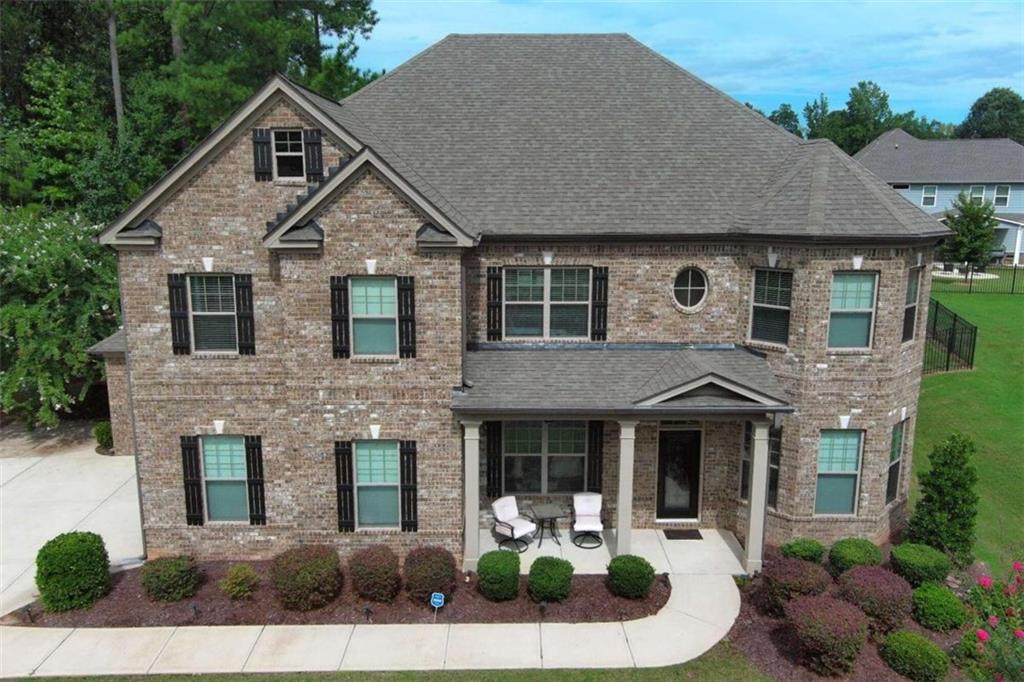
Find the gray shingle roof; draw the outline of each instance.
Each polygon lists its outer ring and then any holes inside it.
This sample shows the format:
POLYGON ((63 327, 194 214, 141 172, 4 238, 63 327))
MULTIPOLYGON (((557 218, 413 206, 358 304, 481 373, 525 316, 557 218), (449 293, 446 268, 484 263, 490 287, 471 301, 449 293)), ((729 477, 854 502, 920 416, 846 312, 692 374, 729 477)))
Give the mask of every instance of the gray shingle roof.
POLYGON ((856 159, 885 181, 891 183, 1024 183, 1024 146, 1008 139, 921 140, 900 129, 896 129, 883 134, 855 155, 856 159))
POLYGON ((101 356, 110 356, 123 355, 127 352, 125 332, 123 328, 117 331, 113 334, 103 339, 86 350, 90 355, 101 356))
POLYGON ((529 347, 518 350, 477 350, 466 353, 465 377, 472 385, 455 394, 453 410, 464 413, 525 412, 550 413, 588 411, 622 413, 748 411, 789 411, 788 397, 763 358, 739 347, 700 348, 669 344, 640 345, 636 344, 583 344, 529 347), (777 404, 769 407, 729 392, 699 389, 680 398, 650 406, 638 404, 675 387, 712 375, 768 397, 777 404))

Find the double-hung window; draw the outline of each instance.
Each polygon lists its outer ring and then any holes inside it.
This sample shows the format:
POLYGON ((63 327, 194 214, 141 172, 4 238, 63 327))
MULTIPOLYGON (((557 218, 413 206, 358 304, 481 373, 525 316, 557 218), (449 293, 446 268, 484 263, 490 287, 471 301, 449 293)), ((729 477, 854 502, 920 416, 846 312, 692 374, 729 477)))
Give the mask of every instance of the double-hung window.
POLYGON ((386 527, 398 527, 400 519, 399 470, 399 446, 397 441, 359 441, 355 443, 355 475, 357 488, 356 499, 356 510, 359 527, 375 528, 386 527))
POLYGON ((828 336, 828 349, 869 349, 872 344, 873 327, 875 310, 877 277, 876 273, 851 272, 836 272, 833 276, 831 294, 828 336))
POLYGON ((305 178, 303 147, 303 135, 302 130, 273 130, 274 158, 274 172, 276 178, 305 178))
POLYGON ((245 445, 243 436, 201 436, 203 474, 206 503, 207 521, 249 521, 249 513, 245 445))
POLYGON ((238 352, 234 279, 232 275, 203 275, 189 275, 192 340, 192 346, 195 351, 215 351, 238 352))
MULTIPOLYGON (((770 427, 769 432, 769 452, 768 475, 767 506, 772 509, 776 508, 777 502, 781 453, 781 444, 782 428, 770 427)), ((740 500, 749 502, 749 497, 752 474, 753 434, 753 422, 747 421, 744 425, 744 436, 741 454, 740 489, 740 500)))
POLYGON ((503 430, 503 463, 504 489, 506 494, 525 493, 544 494, 575 493, 584 490, 587 440, 586 422, 568 421, 514 421, 505 423, 503 430))
POLYGON ((1006 207, 1009 205, 1010 187, 1009 185, 998 185, 995 187, 994 202, 995 207, 1006 207))
POLYGON ((350 277, 351 320, 354 356, 375 356, 392 357, 397 356, 398 340, 397 309, 397 286, 395 277, 350 277))
POLYGON ((906 421, 901 421, 893 426, 887 477, 886 494, 886 504, 893 502, 898 495, 900 471, 904 442, 904 434, 906 421))
POLYGON ((857 493, 858 489, 863 432, 855 430, 826 430, 821 432, 819 448, 815 505, 815 514, 855 514, 857 493))
POLYGON ((588 339, 590 332, 590 302, 591 272, 589 268, 505 268, 504 273, 504 338, 533 338, 588 339))
POLYGON ((902 338, 903 342, 909 341, 913 339, 915 335, 919 293, 920 278, 922 269, 919 267, 909 268, 906 290, 905 305, 903 321, 902 338))
POLYGON ((922 192, 921 205, 924 207, 932 207, 936 206, 937 200, 937 185, 924 185, 922 188, 922 192))
POLYGON ((750 336, 752 340, 762 341, 784 345, 788 343, 793 272, 764 269, 756 269, 754 273, 754 287, 750 336))
POLYGON ((972 185, 969 190, 970 200, 973 204, 979 205, 983 203, 985 198, 985 185, 972 185))

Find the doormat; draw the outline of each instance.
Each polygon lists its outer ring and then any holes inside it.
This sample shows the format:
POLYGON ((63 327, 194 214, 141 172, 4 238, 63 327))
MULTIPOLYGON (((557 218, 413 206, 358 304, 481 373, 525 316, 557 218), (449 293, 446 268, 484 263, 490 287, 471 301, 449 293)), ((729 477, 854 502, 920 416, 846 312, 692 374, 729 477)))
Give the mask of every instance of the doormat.
POLYGON ((703 540, 702 536, 699 530, 695 529, 667 529, 663 531, 667 540, 703 540))

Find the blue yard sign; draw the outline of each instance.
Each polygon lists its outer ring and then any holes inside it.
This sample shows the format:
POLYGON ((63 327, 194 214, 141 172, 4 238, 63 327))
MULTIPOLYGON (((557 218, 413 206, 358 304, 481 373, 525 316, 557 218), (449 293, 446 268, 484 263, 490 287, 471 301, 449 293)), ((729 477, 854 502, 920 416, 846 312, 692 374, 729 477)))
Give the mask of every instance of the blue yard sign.
POLYGON ((444 606, 445 598, 444 593, 435 592, 431 594, 430 600, 430 604, 434 609, 434 622, 436 623, 438 609, 444 606))

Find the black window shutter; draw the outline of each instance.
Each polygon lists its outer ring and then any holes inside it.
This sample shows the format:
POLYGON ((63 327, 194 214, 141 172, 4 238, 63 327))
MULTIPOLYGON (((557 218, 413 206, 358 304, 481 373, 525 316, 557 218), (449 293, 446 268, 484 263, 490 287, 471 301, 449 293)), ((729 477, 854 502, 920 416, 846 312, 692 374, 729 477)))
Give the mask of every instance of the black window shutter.
POLYGON ((353 450, 351 441, 335 441, 336 482, 338 525, 339 532, 350 532, 355 531, 353 471, 353 450))
POLYGON ((186 275, 178 273, 170 273, 168 279, 169 303, 172 339, 172 350, 175 355, 190 354, 191 347, 189 326, 188 303, 188 295, 186 283, 186 275))
POLYGON ((415 299, 414 276, 402 276, 397 278, 398 314, 399 336, 399 357, 404 358, 416 358, 415 299))
POLYGON ((485 423, 486 471, 486 493, 487 497, 495 498, 501 496, 502 488, 502 421, 490 421, 485 423))
POLYGON ((338 358, 349 358, 350 352, 348 317, 348 299, 347 276, 332 276, 330 280, 333 357, 338 358))
POLYGON ((272 134, 270 129, 264 128, 254 128, 252 133, 253 145, 254 167, 255 180, 260 181, 269 181, 273 179, 272 142, 272 134))
POLYGON ((246 463, 250 521, 250 525, 266 525, 266 516, 262 449, 260 436, 245 436, 246 463))
POLYGON ((502 336, 502 282, 501 267, 487 267, 487 341, 501 340, 502 336))
POLYGON ((400 496, 401 518, 401 531, 414 532, 418 530, 417 500, 417 454, 416 441, 400 441, 399 449, 400 455, 400 496))
POLYGON ((591 341, 607 341, 608 277, 608 267, 595 267, 592 274, 591 307, 591 341))
POLYGON ((603 421, 595 420, 588 422, 587 481, 586 488, 588 492, 602 493, 603 465, 603 421))
POLYGON ((204 524, 203 500, 202 491, 202 476, 200 464, 198 436, 182 436, 180 440, 181 445, 186 513, 186 524, 192 526, 200 526, 204 524))
POLYGON ((236 274, 234 278, 238 352, 242 355, 254 355, 255 351, 252 276, 248 274, 236 274))
POLYGON ((320 129, 305 129, 303 132, 305 163, 306 176, 308 182, 321 182, 324 177, 322 149, 322 135, 320 129))

